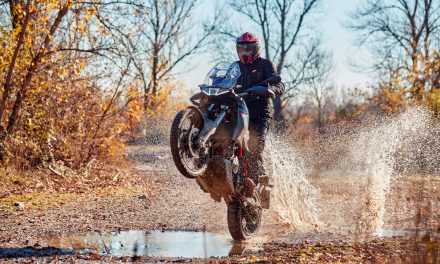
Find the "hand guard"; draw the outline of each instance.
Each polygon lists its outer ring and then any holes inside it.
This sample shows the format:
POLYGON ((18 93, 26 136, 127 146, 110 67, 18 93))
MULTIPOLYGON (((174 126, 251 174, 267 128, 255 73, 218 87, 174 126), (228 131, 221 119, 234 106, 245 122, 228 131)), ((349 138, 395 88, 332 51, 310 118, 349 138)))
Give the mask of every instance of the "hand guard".
POLYGON ((271 99, 275 98, 275 94, 269 86, 266 93, 258 93, 257 95, 261 98, 273 98, 271 99))

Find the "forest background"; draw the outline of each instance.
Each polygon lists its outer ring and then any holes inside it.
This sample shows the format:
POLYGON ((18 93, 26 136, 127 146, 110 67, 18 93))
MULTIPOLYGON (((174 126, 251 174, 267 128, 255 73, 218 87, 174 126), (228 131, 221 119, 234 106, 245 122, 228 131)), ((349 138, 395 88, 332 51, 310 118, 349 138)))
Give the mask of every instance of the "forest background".
MULTIPOLYGON (((262 56, 271 59, 286 84, 286 93, 274 100, 275 110, 274 121, 275 133, 284 133, 292 143, 313 148, 323 138, 336 133, 350 133, 370 118, 397 114, 415 105, 424 107, 438 119, 440 115, 440 6, 439 0, 362 0, 339 21, 346 29, 355 33, 354 52, 358 48, 364 51, 349 56, 350 67, 368 77, 368 82, 342 87, 335 82, 333 73, 335 68, 334 51, 326 46, 321 21, 328 15, 324 0, 242 0, 217 2, 197 0, 130 0, 118 1, 96 0, 85 1, 63 0, 0 0, 0 160, 1 196, 24 192, 39 184, 43 187, 48 181, 62 183, 54 186, 76 187, 79 182, 92 186, 97 184, 105 185, 115 180, 112 173, 126 158, 126 146, 132 144, 166 144, 170 121, 177 111, 188 104, 188 96, 197 89, 185 86, 185 80, 195 72, 190 71, 197 65, 236 60, 234 41, 239 34, 250 29, 260 36, 262 56), (204 15, 200 11, 200 5, 211 10, 204 15)), ((439 133, 437 121, 433 133, 439 133)), ((197 76, 200 81, 205 76, 197 76)))

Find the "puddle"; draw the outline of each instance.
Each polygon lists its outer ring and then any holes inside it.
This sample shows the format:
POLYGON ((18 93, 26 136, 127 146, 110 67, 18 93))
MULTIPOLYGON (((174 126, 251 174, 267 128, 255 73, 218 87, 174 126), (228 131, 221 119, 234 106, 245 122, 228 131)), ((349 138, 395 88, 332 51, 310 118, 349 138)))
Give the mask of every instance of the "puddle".
POLYGON ((50 246, 67 249, 72 249, 81 254, 85 254, 94 253, 102 255, 123 256, 139 256, 168 257, 175 258, 179 257, 190 258, 198 258, 221 257, 242 255, 254 252, 260 248, 254 242, 236 243, 229 236, 203 232, 166 231, 168 232, 156 231, 123 231, 125 232, 103 234, 93 233, 82 236, 59 236, 45 237, 43 240, 50 246))
POLYGON ((385 237, 415 237, 415 236, 419 237, 423 237, 427 235, 430 237, 436 238, 440 238, 440 233, 435 232, 419 231, 418 232, 414 230, 394 230, 380 229, 379 232, 380 236, 385 237))

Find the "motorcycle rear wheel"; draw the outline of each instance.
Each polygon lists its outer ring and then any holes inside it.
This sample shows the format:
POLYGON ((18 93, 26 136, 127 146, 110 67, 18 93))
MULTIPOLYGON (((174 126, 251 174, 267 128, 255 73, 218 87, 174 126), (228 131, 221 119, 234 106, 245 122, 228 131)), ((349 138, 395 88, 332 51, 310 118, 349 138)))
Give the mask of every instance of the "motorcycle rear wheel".
POLYGON ((239 201, 240 200, 236 199, 232 202, 228 204, 227 215, 228 228, 233 239, 237 241, 241 241, 246 240, 250 238, 258 232, 261 222, 262 210, 260 204, 258 193, 255 191, 253 197, 251 198, 253 202, 257 204, 260 208, 252 208, 251 206, 239 201))
POLYGON ((195 109, 188 107, 177 114, 174 119, 171 127, 170 140, 171 153, 175 164, 180 173, 187 178, 193 179, 204 174, 208 166, 208 160, 199 153, 200 150, 195 145, 199 133, 203 128, 203 118, 200 113, 195 109))

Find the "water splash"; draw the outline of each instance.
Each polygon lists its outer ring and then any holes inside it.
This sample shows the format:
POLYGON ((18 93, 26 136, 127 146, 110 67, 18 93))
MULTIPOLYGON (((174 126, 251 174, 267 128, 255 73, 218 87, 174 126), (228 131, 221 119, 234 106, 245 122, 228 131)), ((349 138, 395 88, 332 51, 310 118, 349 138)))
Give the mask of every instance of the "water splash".
POLYGON ((393 179, 401 177, 412 168, 416 171, 423 169, 435 172, 439 171, 438 152, 432 147, 440 140, 436 128, 432 126, 433 120, 429 112, 421 107, 413 107, 396 116, 371 118, 349 133, 336 132, 316 142, 315 148, 299 149, 288 143, 285 137, 270 136, 266 147, 271 163, 270 169, 275 185, 271 205, 281 222, 287 223, 294 228, 318 226, 321 231, 355 233, 356 238, 363 239, 379 234, 383 227, 387 199, 393 179), (320 196, 322 184, 326 185, 327 195, 320 196), (425 160, 417 169, 415 160, 425 160), (329 179, 323 182, 323 177, 329 179), (423 153, 427 157, 420 157, 423 153))
POLYGON ((353 173, 362 177, 364 185, 364 192, 360 193, 359 201, 362 207, 357 224, 357 232, 360 237, 367 237, 371 235, 377 235, 379 230, 382 228, 385 211, 386 196, 390 189, 391 178, 395 170, 396 162, 396 154, 402 144, 410 138, 419 137, 429 124, 430 117, 428 113, 421 108, 412 108, 394 118, 388 118, 379 122, 374 122, 371 126, 363 128, 359 133, 352 135, 351 140, 347 141, 347 145, 349 152, 344 162, 351 164, 353 173))
MULTIPOLYGON (((385 220, 387 197, 390 193, 391 184, 396 180, 401 179, 408 175, 422 172, 435 173, 439 170, 438 140, 440 140, 438 130, 433 119, 428 111, 421 107, 412 107, 398 115, 383 117, 372 117, 348 132, 337 131, 318 142, 313 154, 308 154, 310 162, 307 164, 318 178, 317 182, 325 182, 327 190, 325 198, 320 198, 318 205, 320 208, 319 217, 330 226, 330 231, 340 230, 346 233, 354 232, 357 239, 365 239, 375 235, 379 235, 385 220), (330 186, 335 186, 329 195, 330 186), (329 203, 329 199, 335 200, 329 203), (331 205, 331 210, 327 207, 331 205)), ((405 207, 405 203, 398 206, 405 207)))
MULTIPOLYGON (((377 117, 364 121, 362 126, 357 126, 354 130, 352 124, 343 131, 336 131, 315 142, 314 148, 299 148, 293 145, 289 136, 268 135, 265 154, 270 162, 266 162, 268 172, 272 174, 273 183, 271 207, 280 223, 287 223, 291 228, 309 230, 318 226, 318 231, 350 235, 354 232, 360 238, 367 238, 373 235, 379 235, 384 226, 387 198, 393 181, 408 174, 423 172, 433 174, 440 174, 440 145, 440 129, 427 110, 421 107, 413 107, 398 115, 387 117, 377 117)), ((167 144, 170 120, 163 117, 160 121, 152 122, 145 126, 149 134, 145 136, 148 140, 143 143, 156 144, 167 144), (160 135, 160 140, 150 134, 160 135)), ((398 204, 404 208, 412 205, 398 204)))
POLYGON ((266 146, 269 166, 268 171, 272 176, 275 187, 272 190, 273 197, 271 202, 271 206, 276 213, 280 221, 289 225, 294 228, 307 228, 315 226, 319 223, 317 216, 315 202, 317 193, 317 189, 309 183, 306 177, 307 171, 307 166, 301 155, 281 136, 270 135, 266 146))

